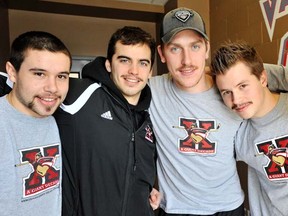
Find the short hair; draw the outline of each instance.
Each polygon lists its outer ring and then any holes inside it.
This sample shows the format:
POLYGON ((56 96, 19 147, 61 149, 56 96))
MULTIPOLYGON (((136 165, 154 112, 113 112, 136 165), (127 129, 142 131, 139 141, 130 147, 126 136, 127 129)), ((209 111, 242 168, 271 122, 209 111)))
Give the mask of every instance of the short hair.
POLYGON ((146 44, 150 48, 151 54, 151 67, 153 66, 155 58, 156 47, 156 43, 153 37, 147 32, 138 27, 128 26, 126 26, 122 28, 117 30, 111 37, 108 46, 107 54, 107 58, 111 63, 112 59, 112 58, 115 53, 116 45, 116 44, 119 40, 121 44, 126 45, 146 44))
POLYGON ((211 72, 215 81, 217 75, 224 74, 234 65, 239 62, 243 63, 251 69, 251 73, 259 79, 264 69, 263 60, 254 48, 243 41, 232 42, 228 41, 221 45, 215 52, 211 60, 211 72))
POLYGON ((62 41, 54 35, 50 33, 42 31, 30 31, 20 35, 13 41, 10 54, 9 61, 14 67, 16 71, 20 71, 19 70, 25 58, 25 54, 27 50, 31 49, 32 50, 38 50, 40 51, 45 50, 56 53, 56 52, 60 52, 68 56, 70 60, 70 69, 72 64, 72 59, 71 55, 69 51, 62 41))

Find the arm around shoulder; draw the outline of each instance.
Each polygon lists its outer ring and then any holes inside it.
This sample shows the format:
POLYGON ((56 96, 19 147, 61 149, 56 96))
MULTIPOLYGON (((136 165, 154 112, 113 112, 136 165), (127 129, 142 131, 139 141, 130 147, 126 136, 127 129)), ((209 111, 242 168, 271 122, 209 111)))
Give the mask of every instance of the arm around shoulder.
POLYGON ((281 92, 285 91, 284 92, 288 91, 288 67, 283 66, 281 65, 269 64, 265 63, 264 66, 265 69, 267 73, 268 79, 268 88, 272 91, 281 92))

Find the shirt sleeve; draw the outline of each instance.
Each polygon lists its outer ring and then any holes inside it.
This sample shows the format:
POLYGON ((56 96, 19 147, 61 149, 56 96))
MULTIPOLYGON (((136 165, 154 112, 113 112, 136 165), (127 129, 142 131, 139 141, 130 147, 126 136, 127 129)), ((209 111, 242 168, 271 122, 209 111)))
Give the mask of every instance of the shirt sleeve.
POLYGON ((264 67, 267 73, 268 79, 268 87, 271 91, 278 92, 287 92, 288 90, 288 67, 285 67, 281 65, 270 64, 266 64, 265 62, 264 67))

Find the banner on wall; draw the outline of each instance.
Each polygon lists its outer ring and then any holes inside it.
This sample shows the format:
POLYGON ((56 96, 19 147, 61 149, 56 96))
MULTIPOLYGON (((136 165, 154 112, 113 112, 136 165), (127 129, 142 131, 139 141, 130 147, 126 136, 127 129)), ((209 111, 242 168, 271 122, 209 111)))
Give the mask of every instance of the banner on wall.
POLYGON ((287 64, 288 56, 288 32, 286 32, 286 33, 281 39, 279 54, 278 59, 278 64, 285 65, 283 66, 288 66, 287 64))
POLYGON ((288 1, 286 0, 260 0, 259 2, 264 19, 267 30, 269 35, 270 41, 272 41, 274 31, 276 20, 288 14, 288 1))
MULTIPOLYGON (((288 14, 288 0, 260 0, 259 2, 264 19, 266 27, 270 40, 272 42, 276 21, 276 20, 288 14)), ((288 35, 287 33, 282 37, 279 52, 278 60, 278 64, 281 64, 285 66, 287 65, 287 59, 288 39, 288 35)))

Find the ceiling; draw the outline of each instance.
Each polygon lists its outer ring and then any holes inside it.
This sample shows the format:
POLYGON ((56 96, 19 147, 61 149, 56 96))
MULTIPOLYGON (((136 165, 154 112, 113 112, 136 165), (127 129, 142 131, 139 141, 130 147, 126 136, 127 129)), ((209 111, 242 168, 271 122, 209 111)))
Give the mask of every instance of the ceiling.
MULTIPOLYGON (((74 15, 94 17, 102 18, 115 19, 131 20, 135 21, 152 22, 158 22, 163 15, 164 7, 169 0, 113 0, 114 3, 119 2, 115 7, 111 7, 108 0, 94 0, 84 1, 83 3, 87 2, 90 4, 78 4, 83 0, 25 0, 25 4, 23 4, 23 0, 4 0, 6 7, 10 9, 43 12, 53 13, 74 15), (132 9, 124 5, 129 3, 134 3, 132 9), (120 5, 122 7, 117 7, 120 5)), ((0 0, 0 4, 3 1, 3 0, 0 0)))
POLYGON ((116 0, 119 1, 129 2, 142 3, 147 4, 160 5, 164 6, 168 0, 116 0))

